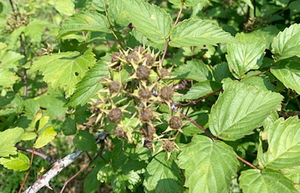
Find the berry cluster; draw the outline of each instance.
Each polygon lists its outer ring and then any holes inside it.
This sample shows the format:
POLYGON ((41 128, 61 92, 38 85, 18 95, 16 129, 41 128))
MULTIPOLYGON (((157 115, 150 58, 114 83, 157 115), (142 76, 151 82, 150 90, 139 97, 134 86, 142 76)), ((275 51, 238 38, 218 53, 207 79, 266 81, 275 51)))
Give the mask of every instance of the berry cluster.
POLYGON ((29 19, 27 14, 25 14, 18 12, 14 12, 14 13, 8 16, 6 20, 6 31, 11 32, 18 28, 22 26, 26 26, 29 22, 29 19))
POLYGON ((170 135, 170 131, 179 132, 183 124, 181 118, 175 115, 171 116, 172 112, 170 103, 174 95, 174 92, 172 87, 173 81, 170 75, 170 69, 164 68, 158 58, 158 54, 154 54, 149 48, 146 49, 140 46, 133 49, 113 53, 111 56, 111 62, 107 64, 111 75, 102 79, 102 84, 104 89, 100 90, 98 95, 99 99, 95 101, 94 105, 98 108, 98 115, 97 119, 107 130, 111 131, 111 134, 119 138, 126 139, 130 142, 136 142, 142 137, 142 142, 144 146, 150 149, 154 149, 154 142, 162 142, 161 148, 171 153, 177 146, 170 135), (168 107, 169 111, 168 115, 159 113, 158 108, 163 105, 168 107), (160 131, 156 128, 164 122, 168 124, 167 128, 160 131))

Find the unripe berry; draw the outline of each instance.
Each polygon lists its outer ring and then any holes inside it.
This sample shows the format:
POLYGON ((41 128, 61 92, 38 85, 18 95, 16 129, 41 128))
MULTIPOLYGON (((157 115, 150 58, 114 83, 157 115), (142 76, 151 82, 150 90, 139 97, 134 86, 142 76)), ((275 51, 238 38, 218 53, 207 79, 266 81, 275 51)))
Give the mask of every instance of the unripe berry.
POLYGON ((126 132, 124 131, 122 127, 118 126, 116 127, 114 132, 116 137, 125 139, 126 138, 127 138, 126 132))
POLYGON ((163 78, 169 76, 169 71, 165 68, 161 68, 159 71, 160 77, 163 78))
POLYGON ((171 99, 172 99, 172 98, 174 94, 173 90, 171 90, 173 89, 167 86, 163 86, 165 87, 162 87, 160 92, 160 96, 163 100, 167 100, 167 101, 171 99))
POLYGON ((139 59, 138 53, 134 51, 135 52, 133 52, 126 56, 126 61, 129 63, 133 62, 134 63, 138 63, 139 59))
POLYGON ((150 70, 147 66, 141 65, 136 69, 136 75, 138 79, 143 80, 147 80, 150 74, 150 70))
POLYGON ((145 137, 152 138, 156 131, 156 129, 152 126, 146 123, 144 124, 143 125, 140 132, 141 132, 141 134, 145 137))
POLYGON ((177 116, 172 116, 170 120, 169 121, 169 126, 173 129, 177 130, 181 128, 183 124, 181 118, 177 116))
POLYGON ((146 62, 146 65, 151 66, 153 65, 155 61, 151 54, 146 54, 142 57, 145 58, 146 62))
POLYGON ((165 140, 164 142, 163 140, 163 144, 162 148, 167 151, 170 152, 172 152, 176 147, 175 143, 174 142, 169 140, 165 140))
POLYGON ((143 146, 149 149, 153 149, 153 142, 151 138, 146 138, 145 137, 143 146))
POLYGON ((138 94, 141 99, 146 100, 150 98, 152 94, 146 87, 146 89, 142 88, 138 90, 138 94))
POLYGON ((151 110, 147 108, 145 108, 141 110, 139 117, 140 120, 144 122, 148 122, 152 120, 154 118, 153 114, 151 110))
POLYGON ((114 52, 113 54, 112 52, 111 59, 112 64, 113 63, 118 62, 116 63, 120 62, 120 56, 123 55, 119 52, 114 52))
POLYGON ((108 115, 109 118, 112 122, 117 123, 121 121, 123 117, 123 113, 122 113, 121 109, 117 108, 115 108, 111 110, 108 115))
POLYGON ((113 81, 111 82, 110 82, 108 86, 110 93, 115 93, 120 91, 121 87, 121 83, 117 81, 113 81))

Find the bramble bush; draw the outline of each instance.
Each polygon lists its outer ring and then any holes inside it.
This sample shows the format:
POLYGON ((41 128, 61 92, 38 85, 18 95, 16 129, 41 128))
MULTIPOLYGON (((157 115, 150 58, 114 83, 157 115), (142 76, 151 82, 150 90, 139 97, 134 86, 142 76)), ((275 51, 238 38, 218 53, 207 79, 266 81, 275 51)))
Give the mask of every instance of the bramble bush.
POLYGON ((300 191, 300 100, 300 23, 300 1, 276 0, 269 1, 263 0, 106 0, 76 1, 68 0, 58 1, 52 0, 10 1, 0 3, 0 22, 1 28, 0 47, 0 163, 3 171, 0 177, 2 183, 0 192, 23 192, 37 192, 31 185, 36 181, 41 184, 41 179, 50 178, 51 182, 43 182, 44 192, 48 188, 63 192, 70 181, 77 176, 84 180, 82 189, 68 188, 68 192, 97 192, 101 186, 103 191, 124 192, 211 192, 287 193, 300 191), (65 170, 57 178, 49 177, 49 168, 59 173, 58 167, 65 170), (64 156, 71 159, 68 164, 62 163, 64 156))

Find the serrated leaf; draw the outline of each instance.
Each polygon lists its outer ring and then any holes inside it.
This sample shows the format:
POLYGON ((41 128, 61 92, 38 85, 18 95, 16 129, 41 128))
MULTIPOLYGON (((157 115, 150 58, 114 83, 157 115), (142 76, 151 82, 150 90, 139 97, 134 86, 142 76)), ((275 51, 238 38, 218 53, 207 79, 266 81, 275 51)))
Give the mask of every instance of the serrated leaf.
POLYGON ((125 11, 127 12, 127 15, 135 28, 152 41, 158 43, 164 43, 167 39, 172 26, 172 20, 170 15, 164 10, 160 8, 155 5, 151 5, 147 2, 143 0, 122 0, 125 7, 125 11))
POLYGON ((279 169, 292 167, 300 164, 300 155, 295 152, 300 152, 300 120, 296 117, 292 117, 286 120, 285 121, 282 117, 273 123, 271 123, 267 126, 266 131, 268 143, 268 148, 267 152, 263 154, 259 153, 258 158, 264 166, 273 169, 279 169))
POLYGON ((235 77, 240 78, 242 75, 250 70, 254 69, 258 69, 262 64, 262 60, 264 55, 264 51, 266 47, 265 42, 260 40, 262 39, 254 35, 241 33, 236 35, 237 42, 228 44, 227 47, 228 54, 226 56, 229 66, 235 77))
POLYGON ((175 5, 177 6, 175 7, 180 7, 181 3, 184 2, 184 6, 189 7, 194 6, 200 3, 206 3, 210 0, 168 0, 169 2, 175 5))
POLYGON ((8 158, 0 158, 0 164, 1 164, 6 168, 11 169, 17 171, 23 171, 27 170, 30 166, 30 162, 29 158, 25 155, 19 152, 18 153, 16 156, 11 156, 8 158))
POLYGON ((251 169, 250 170, 242 171, 239 179, 241 188, 242 188, 243 192, 244 193, 295 193, 299 192, 294 188, 294 187, 291 181, 290 181, 286 178, 279 172, 268 169, 262 170, 263 171, 251 169))
POLYGON ((57 133, 55 130, 56 129, 52 126, 50 126, 46 128, 38 137, 34 145, 35 148, 40 148, 46 145, 50 142, 56 137, 57 133))
POLYGON ((243 136, 251 134, 253 129, 257 127, 261 126, 264 120, 271 112, 273 110, 277 109, 281 102, 283 98, 280 94, 258 88, 252 85, 251 85, 236 81, 228 80, 224 82, 224 91, 219 97, 215 104, 212 107, 209 119, 209 124, 210 130, 212 134, 224 140, 228 140, 233 141, 242 138, 243 136))
POLYGON ((74 136, 73 142, 74 144, 79 150, 86 151, 96 150, 97 147, 95 138, 94 137, 92 134, 85 130, 79 130, 75 137, 74 136))
POLYGON ((96 92, 102 88, 101 79, 105 76, 109 75, 109 72, 106 65, 102 63, 97 63, 97 64, 93 66, 90 70, 86 72, 86 74, 83 78, 76 86, 76 90, 74 94, 71 98, 67 105, 75 107, 76 106, 85 104, 96 92))
POLYGON ((29 23, 26 27, 24 31, 25 35, 29 37, 31 42, 41 42, 42 40, 42 36, 45 30, 44 28, 46 27, 48 23, 47 22, 42 20, 35 19, 29 23))
POLYGON ((170 37, 171 41, 170 42, 170 46, 178 47, 187 46, 201 46, 209 44, 212 45, 219 43, 229 43, 234 41, 234 38, 228 33, 223 30, 218 26, 208 21, 203 20, 199 19, 189 19, 178 23, 178 25, 172 29, 170 37))
POLYGON ((110 0, 108 10, 107 9, 109 17, 109 18, 122 26, 127 26, 130 22, 126 16, 126 14, 124 6, 122 0, 110 0))
POLYGON ((283 60, 279 62, 278 65, 271 67, 271 73, 278 79, 288 88, 290 88, 294 90, 299 94, 300 94, 300 61, 298 60, 283 60))
POLYGON ((32 71, 40 70, 44 76, 44 81, 51 85, 54 89, 59 87, 63 89, 66 93, 67 97, 71 95, 75 90, 75 86, 85 75, 86 71, 88 71, 90 67, 94 65, 96 60, 95 61, 94 54, 89 50, 82 55, 78 56, 78 52, 64 52, 56 54, 49 55, 43 56, 36 60, 33 64, 31 70, 32 71))
POLYGON ((10 71, 7 69, 0 69, 0 86, 7 88, 5 87, 10 87, 20 78, 14 74, 16 73, 10 71))
POLYGON ((208 66, 203 63, 202 61, 198 60, 190 60, 192 61, 187 61, 187 63, 182 65, 178 68, 173 71, 171 75, 172 76, 178 76, 175 78, 179 79, 183 79, 194 80, 201 82, 203 81, 210 80, 212 77, 211 73, 209 70, 208 66))
POLYGON ((52 3, 50 0, 50 3, 54 5, 55 9, 61 14, 63 15, 70 16, 74 14, 75 12, 75 6, 72 0, 62 0, 56 1, 54 0, 52 3))
POLYGON ((178 157, 178 164, 180 168, 185 169, 185 176, 186 178, 185 185, 189 188, 189 192, 194 193, 210 193, 215 192, 222 193, 229 192, 229 188, 231 179, 237 170, 238 163, 235 152, 233 151, 231 147, 227 145, 222 141, 214 140, 204 136, 199 135, 192 138, 192 142, 185 146, 181 148, 182 151, 178 157))
POLYGON ((192 86, 186 94, 179 98, 182 100, 193 99, 199 99, 199 98, 204 96, 217 90, 221 88, 221 85, 213 81, 211 81, 207 80, 207 81, 197 83, 192 86))
POLYGON ((17 152, 15 147, 14 147, 17 142, 21 140, 21 137, 24 132, 25 131, 21 128, 17 127, 16 128, 10 129, 8 129, 2 132, 0 132, 0 156, 2 156, 6 157, 10 155, 15 155, 17 152))
POLYGON ((300 24, 294 24, 292 25, 281 32, 274 38, 272 45, 272 51, 275 55, 276 60, 280 60, 294 56, 296 56, 300 57, 300 51, 299 53, 300 45, 300 24))
POLYGON ((231 76, 231 74, 229 70, 228 64, 224 62, 219 64, 218 64, 214 66, 212 70, 214 71, 212 73, 215 80, 217 82, 221 83, 223 79, 227 78, 231 76))
POLYGON ((74 33, 85 31, 99 32, 110 33, 109 28, 109 24, 105 16, 96 12, 82 12, 72 16, 65 21, 60 29, 60 30, 57 36, 58 39, 63 37, 64 36, 74 33))
POLYGON ((171 157, 171 159, 167 159, 166 153, 163 152, 155 156, 147 166, 146 171, 144 184, 143 184, 146 190, 146 192, 155 192, 176 193, 181 193, 183 190, 183 181, 181 177, 181 172, 177 165, 171 157))

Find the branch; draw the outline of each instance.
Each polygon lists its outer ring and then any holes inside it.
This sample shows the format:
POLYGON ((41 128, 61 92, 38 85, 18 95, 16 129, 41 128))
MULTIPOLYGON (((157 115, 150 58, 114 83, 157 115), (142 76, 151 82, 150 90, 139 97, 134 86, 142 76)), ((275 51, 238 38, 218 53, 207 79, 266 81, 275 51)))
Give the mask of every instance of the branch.
POLYGON ((45 174, 38 179, 35 183, 28 188, 22 193, 34 193, 38 192, 41 188, 45 186, 51 189, 52 191, 52 189, 49 185, 49 181, 55 177, 57 175, 66 167, 69 165, 79 157, 83 152, 84 151, 79 150, 75 150, 74 152, 59 160, 54 163, 52 168, 45 174))
POLYGON ((238 159, 247 165, 253 168, 253 169, 262 170, 258 168, 249 162, 239 156, 237 156, 237 160, 238 159))
POLYGON ((45 160, 51 163, 54 163, 55 160, 52 158, 39 152, 35 151, 31 149, 29 149, 19 146, 15 145, 15 147, 19 150, 23 151, 28 152, 35 155, 40 157, 45 160))
MULTIPOLYGON (((34 193, 38 192, 41 188, 46 187, 52 190, 52 189, 49 185, 49 181, 55 177, 57 175, 65 168, 77 159, 83 152, 82 150, 76 150, 70 154, 59 160, 54 163, 52 168, 51 169, 47 171, 47 173, 40 177, 39 178, 36 182, 24 191, 23 193, 34 193)), ((98 143, 102 141, 106 138, 107 134, 107 132, 105 131, 100 131, 95 137, 97 143, 98 143)))

